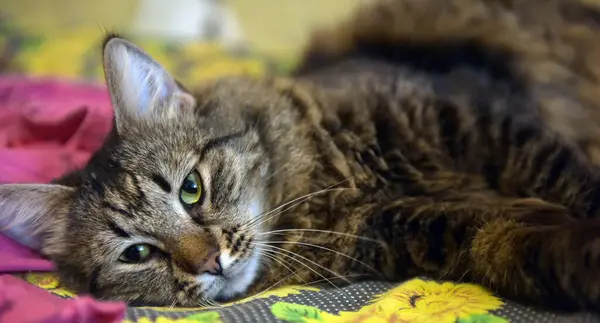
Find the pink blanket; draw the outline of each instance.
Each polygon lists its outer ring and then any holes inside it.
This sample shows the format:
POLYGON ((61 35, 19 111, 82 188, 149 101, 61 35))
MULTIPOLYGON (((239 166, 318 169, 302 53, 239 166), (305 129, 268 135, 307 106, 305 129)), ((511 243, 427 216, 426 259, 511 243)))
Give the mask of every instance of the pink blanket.
MULTIPOLYGON (((108 93, 104 87, 87 84, 70 83, 51 80, 34 80, 17 77, 0 77, 0 183, 32 183, 47 182, 73 169, 84 165, 93 152, 100 147, 104 138, 110 129, 112 120, 112 110, 108 93)), ((124 315, 125 305, 121 303, 110 303, 98 302, 86 296, 71 300, 61 299, 39 288, 7 274, 17 272, 40 271, 52 271, 51 263, 24 247, 0 234, 0 323, 39 322, 65 323, 72 322, 119 322, 124 315)))

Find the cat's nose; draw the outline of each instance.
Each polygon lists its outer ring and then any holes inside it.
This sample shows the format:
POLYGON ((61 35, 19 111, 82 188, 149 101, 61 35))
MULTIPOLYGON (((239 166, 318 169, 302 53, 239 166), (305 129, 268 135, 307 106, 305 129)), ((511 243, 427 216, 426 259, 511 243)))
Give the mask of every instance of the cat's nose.
POLYGON ((219 260, 220 256, 220 249, 218 244, 214 237, 210 235, 202 233, 203 234, 193 234, 183 235, 174 241, 170 248, 173 259, 180 268, 190 274, 197 275, 205 273, 209 273, 215 275, 222 275, 222 267, 219 260))
POLYGON ((220 251, 216 251, 209 255, 207 259, 202 265, 200 268, 199 272, 202 273, 208 273, 214 275, 223 275, 222 267, 220 261, 220 251))

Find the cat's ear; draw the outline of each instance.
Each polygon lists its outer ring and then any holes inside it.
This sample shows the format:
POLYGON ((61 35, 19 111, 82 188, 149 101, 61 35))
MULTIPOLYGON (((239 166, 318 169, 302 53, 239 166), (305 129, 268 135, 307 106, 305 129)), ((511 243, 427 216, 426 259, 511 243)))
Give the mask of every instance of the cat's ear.
POLYGON ((115 115, 118 129, 128 122, 134 122, 141 119, 148 120, 159 120, 175 117, 187 110, 194 109, 196 102, 192 95, 180 88, 175 80, 163 67, 140 48, 127 40, 117 37, 113 37, 105 41, 103 52, 103 67, 112 102, 115 110, 115 115))
POLYGON ((30 248, 39 251, 43 248, 44 237, 51 231, 60 230, 64 223, 73 191, 70 187, 52 184, 2 184, 0 188, 0 232, 30 248))

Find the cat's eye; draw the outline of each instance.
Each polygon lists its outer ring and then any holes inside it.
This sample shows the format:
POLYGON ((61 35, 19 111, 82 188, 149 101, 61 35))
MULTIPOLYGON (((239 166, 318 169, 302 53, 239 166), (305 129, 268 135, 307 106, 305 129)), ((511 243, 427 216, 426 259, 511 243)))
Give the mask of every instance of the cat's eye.
POLYGON ((120 255, 119 260, 126 263, 140 263, 145 261, 149 259, 156 250, 156 248, 148 244, 137 244, 129 247, 120 255))
POLYGON ((197 203, 201 200, 203 192, 202 188, 202 184, 200 176, 197 171, 193 171, 186 177, 180 189, 180 199, 183 204, 190 207, 197 203))

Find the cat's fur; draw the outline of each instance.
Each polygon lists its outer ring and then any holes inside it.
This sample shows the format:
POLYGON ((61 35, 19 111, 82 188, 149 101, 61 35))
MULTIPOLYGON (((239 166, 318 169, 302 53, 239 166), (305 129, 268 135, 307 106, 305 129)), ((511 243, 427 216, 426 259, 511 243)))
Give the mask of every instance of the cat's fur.
POLYGON ((115 127, 104 145, 83 170, 70 174, 51 185, 4 185, 0 187, 0 224, 8 234, 52 258, 65 285, 79 292, 133 303, 192 306, 211 300, 259 292, 278 283, 298 283, 328 279, 339 286, 341 278, 401 280, 416 275, 476 282, 515 300, 559 308, 600 310, 600 173, 592 161, 599 161, 595 148, 600 137, 600 37, 598 32, 600 11, 581 1, 526 0, 379 0, 337 28, 316 34, 294 78, 257 80, 231 77, 202 84, 189 94, 141 50, 119 38, 109 37, 104 46, 104 64, 115 112, 115 127), (179 203, 178 192, 183 179, 194 168, 200 172, 206 194, 202 203, 188 210, 179 203), (119 255, 129 244, 147 242, 163 250, 143 264, 120 264, 119 255), (225 277, 196 272, 197 267, 215 247, 221 250, 225 277))

